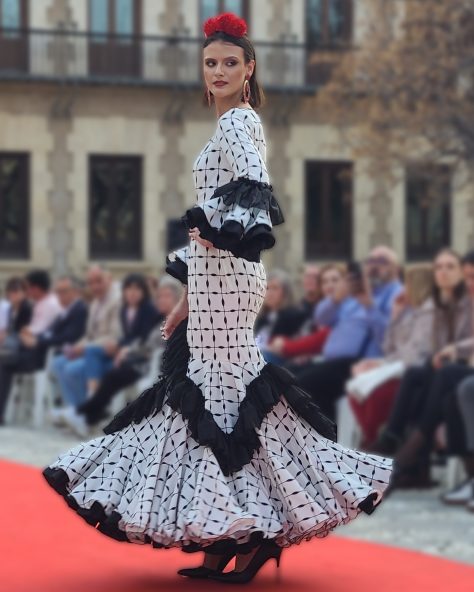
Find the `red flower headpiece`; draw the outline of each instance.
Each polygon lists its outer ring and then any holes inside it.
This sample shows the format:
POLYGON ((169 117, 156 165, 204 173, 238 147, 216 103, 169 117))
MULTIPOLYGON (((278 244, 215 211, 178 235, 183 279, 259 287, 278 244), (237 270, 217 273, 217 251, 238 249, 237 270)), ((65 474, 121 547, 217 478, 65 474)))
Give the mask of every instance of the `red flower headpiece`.
POLYGON ((203 25, 203 28, 206 38, 218 31, 222 31, 231 36, 242 37, 247 33, 247 24, 245 20, 232 13, 223 13, 213 17, 208 18, 203 25))

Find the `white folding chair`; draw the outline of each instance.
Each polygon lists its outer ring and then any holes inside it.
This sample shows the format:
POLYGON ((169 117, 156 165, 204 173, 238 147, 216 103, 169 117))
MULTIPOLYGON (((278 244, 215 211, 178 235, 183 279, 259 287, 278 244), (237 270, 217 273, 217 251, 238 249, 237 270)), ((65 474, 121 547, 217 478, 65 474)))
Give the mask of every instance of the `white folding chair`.
POLYGON ((54 351, 50 348, 47 354, 44 368, 35 372, 15 375, 13 382, 6 413, 6 419, 7 423, 30 423, 33 427, 38 428, 44 425, 47 410, 53 406, 54 401, 53 392, 54 388, 51 383, 50 368, 51 361, 54 355, 54 351))
POLYGON ((338 438, 337 439, 338 443, 349 448, 355 448, 360 444, 361 438, 361 432, 351 408, 348 396, 346 395, 338 399, 336 406, 336 418, 338 438))

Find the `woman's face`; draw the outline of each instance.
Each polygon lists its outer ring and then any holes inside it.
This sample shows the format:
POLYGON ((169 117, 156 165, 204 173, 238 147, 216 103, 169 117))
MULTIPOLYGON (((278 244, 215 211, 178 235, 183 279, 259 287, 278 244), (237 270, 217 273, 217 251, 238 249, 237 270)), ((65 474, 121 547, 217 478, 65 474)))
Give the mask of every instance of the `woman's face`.
POLYGON ((17 308, 26 297, 26 293, 22 290, 12 290, 7 293, 7 298, 13 308, 17 308))
POLYGON ((343 277, 341 273, 336 269, 329 269, 323 273, 321 280, 321 285, 322 289, 323 297, 328 298, 337 298, 345 286, 345 282, 343 277))
POLYGON ((144 298, 144 294, 142 290, 139 286, 135 284, 130 284, 124 291, 124 300, 126 305, 131 306, 138 306, 143 299, 144 298))
POLYGON ((434 280, 437 287, 442 290, 448 290, 452 289, 463 279, 461 266, 456 257, 449 253, 442 253, 435 259, 434 266, 434 280))
POLYGON ((228 99, 232 98, 237 101, 240 97, 242 93, 245 77, 250 78, 253 72, 255 62, 253 60, 246 64, 244 57, 244 51, 242 47, 235 45, 231 43, 219 40, 211 43, 203 49, 203 68, 204 78, 206 86, 214 96, 216 100, 228 99))
POLYGON ((174 307, 177 303, 178 299, 175 293, 171 288, 163 286, 158 288, 157 293, 155 304, 159 311, 166 316, 172 311, 174 307))
POLYGON ((283 286, 278 279, 272 279, 268 281, 266 294, 265 299, 265 306, 271 310, 277 310, 283 306, 284 298, 284 291, 283 286))

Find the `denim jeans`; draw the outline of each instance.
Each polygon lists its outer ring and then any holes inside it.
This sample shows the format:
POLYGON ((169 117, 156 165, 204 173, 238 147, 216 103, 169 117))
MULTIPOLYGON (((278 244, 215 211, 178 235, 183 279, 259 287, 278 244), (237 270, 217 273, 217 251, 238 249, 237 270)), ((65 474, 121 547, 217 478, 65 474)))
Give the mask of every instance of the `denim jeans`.
POLYGON ((85 401, 87 397, 87 380, 85 370, 85 358, 82 357, 71 360, 61 354, 53 358, 51 365, 51 371, 58 382, 62 398, 66 404, 76 407, 85 401))

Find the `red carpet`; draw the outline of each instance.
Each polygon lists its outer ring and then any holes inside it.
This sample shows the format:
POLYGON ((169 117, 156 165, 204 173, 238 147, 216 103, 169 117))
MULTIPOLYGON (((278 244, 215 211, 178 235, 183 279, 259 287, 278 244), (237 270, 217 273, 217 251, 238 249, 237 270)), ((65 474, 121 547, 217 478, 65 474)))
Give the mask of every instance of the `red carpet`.
MULTIPOLYGON (((213 582, 191 582, 176 575, 178 567, 198 564, 201 555, 186 555, 177 550, 162 550, 115 541, 106 537, 79 518, 47 484, 37 469, 0 460, 0 517, 1 523, 0 558, 0 590, 7 592, 147 592, 189 590, 198 592, 222 589, 224 585, 213 582)), ((266 566, 248 589, 263 590, 293 590, 297 592, 426 592, 474 592, 474 568, 419 553, 400 550, 386 546, 352 541, 332 535, 324 539, 307 542, 283 552, 279 580, 273 560, 266 566)))

